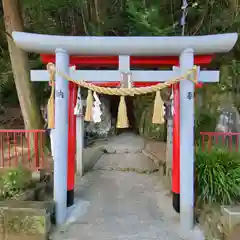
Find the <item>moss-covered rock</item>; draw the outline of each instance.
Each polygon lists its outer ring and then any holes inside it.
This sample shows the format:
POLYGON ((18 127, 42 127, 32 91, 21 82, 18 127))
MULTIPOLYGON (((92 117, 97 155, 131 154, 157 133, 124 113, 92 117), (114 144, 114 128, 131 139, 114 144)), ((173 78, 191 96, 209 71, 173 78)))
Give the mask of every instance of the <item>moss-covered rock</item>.
POLYGON ((139 125, 141 121, 141 117, 143 112, 146 107, 148 107, 153 104, 154 96, 153 94, 146 94, 148 95, 144 95, 136 96, 134 99, 134 103, 133 101, 134 107, 133 112, 134 110, 134 115, 136 122, 136 126, 137 130, 139 129, 139 125))
POLYGON ((0 239, 8 239, 8 240, 20 238, 20 239, 39 240, 43 240, 47 239, 47 236, 50 230, 51 224, 50 219, 53 209, 53 203, 51 202, 15 201, 5 201, 0 203, 0 239))
POLYGON ((135 98, 134 105, 134 113, 136 121, 136 126, 137 130, 141 136, 142 136, 149 139, 154 139, 161 140, 161 141, 165 140, 166 132, 166 128, 165 124, 160 125, 158 124, 152 124, 153 107, 155 95, 153 94, 149 94, 147 95, 139 96, 135 98))

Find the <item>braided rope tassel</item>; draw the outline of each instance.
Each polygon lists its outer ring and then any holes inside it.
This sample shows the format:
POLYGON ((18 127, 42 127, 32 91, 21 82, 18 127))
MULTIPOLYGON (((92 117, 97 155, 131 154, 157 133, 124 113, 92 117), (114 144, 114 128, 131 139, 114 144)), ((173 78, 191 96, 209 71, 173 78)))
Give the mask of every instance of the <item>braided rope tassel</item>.
POLYGON ((85 116, 84 120, 90 122, 92 121, 92 117, 93 103, 93 95, 91 90, 88 90, 88 94, 86 102, 86 109, 85 116))
POLYGON ((48 63, 47 66, 47 70, 49 71, 50 77, 49 85, 51 86, 51 93, 48 102, 47 107, 47 111, 48 127, 49 129, 53 129, 55 126, 55 98, 54 100, 55 94, 55 82, 54 84, 55 77, 54 64, 52 63, 48 63))
POLYGON ((129 123, 127 114, 127 110, 125 98, 124 96, 120 96, 120 100, 118 110, 117 124, 116 127, 119 128, 127 128, 129 127, 129 123))
POLYGON ((164 103, 161 96, 160 91, 156 91, 156 95, 155 98, 153 111, 152 122, 154 124, 163 124, 165 121, 164 117, 165 113, 165 110, 164 103))

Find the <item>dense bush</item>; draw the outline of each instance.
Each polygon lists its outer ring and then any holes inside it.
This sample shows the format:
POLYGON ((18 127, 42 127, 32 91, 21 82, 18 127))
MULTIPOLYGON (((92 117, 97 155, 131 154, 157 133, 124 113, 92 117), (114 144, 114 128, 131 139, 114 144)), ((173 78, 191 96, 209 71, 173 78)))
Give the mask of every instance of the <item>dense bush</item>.
POLYGON ((240 153, 232 152, 222 149, 214 149, 207 151, 208 150, 202 151, 199 147, 196 150, 195 166, 196 176, 195 183, 196 193, 198 197, 198 203, 210 203, 229 204, 236 203, 240 198, 240 153))

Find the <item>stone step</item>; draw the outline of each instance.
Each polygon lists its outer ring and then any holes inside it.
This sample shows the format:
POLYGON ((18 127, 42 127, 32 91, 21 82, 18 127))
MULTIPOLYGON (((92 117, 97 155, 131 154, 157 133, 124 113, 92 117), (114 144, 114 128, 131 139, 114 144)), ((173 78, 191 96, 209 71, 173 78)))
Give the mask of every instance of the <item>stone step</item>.
POLYGON ((146 145, 144 150, 143 150, 145 155, 146 155, 151 159, 159 166, 165 163, 166 159, 166 143, 164 142, 156 141, 152 140, 148 140, 147 142, 146 140, 146 145))
POLYGON ((230 229, 234 227, 236 225, 240 223, 240 206, 238 205, 234 205, 236 206, 222 206, 221 209, 222 214, 223 218, 223 224, 227 224, 228 228, 230 229))

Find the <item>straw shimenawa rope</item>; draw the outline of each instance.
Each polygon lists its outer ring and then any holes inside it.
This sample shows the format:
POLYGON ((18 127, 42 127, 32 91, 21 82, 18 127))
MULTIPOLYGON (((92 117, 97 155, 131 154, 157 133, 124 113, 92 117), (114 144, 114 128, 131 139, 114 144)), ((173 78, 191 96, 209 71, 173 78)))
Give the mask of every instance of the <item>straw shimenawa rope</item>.
POLYGON ((92 110, 94 101, 93 98, 92 92, 89 88, 88 93, 88 95, 86 101, 86 107, 85 116, 84 120, 90 122, 92 121, 92 110))
POLYGON ((55 118, 54 114, 55 104, 54 98, 55 94, 55 86, 54 81, 55 77, 54 64, 50 63, 48 63, 47 66, 47 70, 49 71, 50 77, 49 85, 51 86, 51 93, 48 102, 47 107, 47 111, 48 127, 49 129, 53 129, 55 126, 55 118))
POLYGON ((54 69, 54 72, 60 75, 67 80, 72 82, 80 86, 88 89, 87 106, 85 117, 85 121, 92 121, 92 111, 93 101, 92 92, 95 92, 101 94, 120 96, 120 100, 118 113, 118 117, 117 128, 126 128, 129 126, 126 122, 126 109, 125 96, 132 96, 146 94, 156 92, 152 122, 155 124, 160 124, 164 123, 164 107, 160 92, 163 89, 182 80, 187 79, 193 82, 193 83, 197 83, 197 66, 193 66, 193 68, 189 70, 182 76, 171 79, 163 83, 160 83, 149 87, 131 88, 118 88, 100 87, 92 84, 85 81, 74 80, 74 79, 58 70, 56 70, 54 64, 51 63, 47 64, 52 66, 49 67, 50 73, 50 78, 52 75, 51 73, 54 69))
POLYGON ((164 117, 165 114, 164 103, 161 97, 160 91, 158 91, 160 90, 156 91, 156 95, 155 98, 153 111, 152 122, 154 124, 163 124, 165 120, 164 117))

